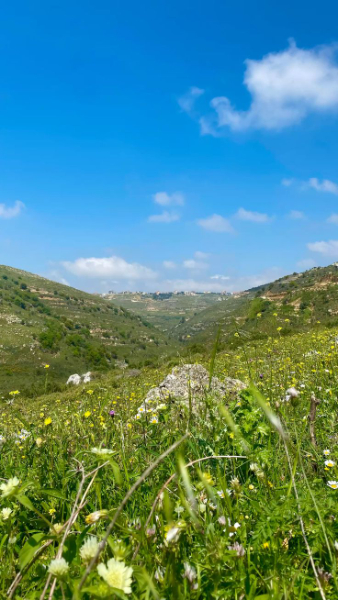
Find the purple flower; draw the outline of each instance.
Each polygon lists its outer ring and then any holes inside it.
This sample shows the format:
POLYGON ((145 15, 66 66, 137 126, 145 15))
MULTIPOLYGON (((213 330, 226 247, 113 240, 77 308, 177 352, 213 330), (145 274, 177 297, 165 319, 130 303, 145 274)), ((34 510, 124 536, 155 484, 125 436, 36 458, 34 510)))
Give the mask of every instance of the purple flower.
POLYGON ((260 374, 259 377, 261 379, 263 379, 263 374, 260 374))
POLYGON ((115 411, 114 410, 110 410, 109 413, 109 414, 113 419, 115 415, 115 411))

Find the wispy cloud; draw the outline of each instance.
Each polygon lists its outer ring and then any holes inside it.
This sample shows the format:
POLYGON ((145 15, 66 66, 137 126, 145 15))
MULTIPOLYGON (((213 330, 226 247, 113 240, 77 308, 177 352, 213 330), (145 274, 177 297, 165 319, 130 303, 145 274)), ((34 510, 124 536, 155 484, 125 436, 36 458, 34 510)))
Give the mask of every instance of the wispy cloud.
POLYGON ((151 269, 135 262, 129 263, 121 257, 115 256, 101 258, 79 258, 74 261, 63 261, 61 264, 67 271, 79 277, 94 278, 111 277, 117 280, 147 280, 156 278, 156 273, 151 269))
POLYGON ((217 214, 214 214, 204 219, 199 219, 197 222, 199 226, 209 231, 220 233, 233 233, 234 230, 229 220, 217 214))
POLYGON ((200 96, 204 94, 204 90, 197 87, 191 87, 186 94, 185 94, 178 99, 178 103, 181 109, 188 114, 192 113, 196 101, 200 96))
POLYGON ((327 193, 338 195, 338 184, 330 180, 326 179, 321 180, 315 177, 312 177, 307 180, 287 179, 283 179, 281 182, 283 186, 289 187, 294 185, 302 191, 306 191, 310 189, 314 189, 318 192, 327 193))
POLYGON ((314 252, 320 253, 325 256, 334 257, 338 257, 338 240, 331 240, 327 241, 321 241, 307 244, 308 249, 314 252))
POLYGON ((333 224, 338 225, 338 214, 336 213, 334 214, 333 214, 326 220, 330 223, 333 224))
POLYGON ((210 277, 211 280, 219 280, 223 281, 231 279, 230 278, 229 276, 225 276, 217 274, 210 277))
POLYGON ((179 220, 180 216, 176 213, 167 211, 163 211, 162 213, 149 216, 148 218, 148 222, 159 223, 171 223, 179 220))
MULTIPOLYGON (((214 97, 210 103, 212 110, 211 114, 200 117, 201 134, 219 135, 229 129, 233 131, 262 130, 278 131, 300 123, 311 113, 326 113, 335 111, 338 106, 338 70, 335 46, 321 46, 310 49, 298 48, 292 40, 289 47, 283 51, 268 54, 260 60, 245 60, 246 68, 244 76, 244 84, 251 96, 251 104, 248 110, 236 110, 227 96, 214 97)), ((190 113, 191 109, 185 111, 190 113)))
POLYGON ((208 268, 208 264, 207 263, 200 260, 190 259, 188 259, 183 261, 183 267, 188 269, 195 270, 202 270, 208 268))
POLYGON ((314 189, 319 192, 322 192, 331 193, 335 195, 338 195, 338 184, 335 183, 329 180, 325 179, 321 181, 319 179, 315 178, 310 178, 307 183, 309 187, 314 189))
POLYGON ((244 208, 240 208, 235 215, 236 218, 241 220, 254 222, 259 223, 265 223, 271 220, 271 217, 264 213, 255 212, 246 210, 244 208))
POLYGON ((12 207, 10 207, 2 203, 0 203, 0 218, 5 219, 10 219, 18 216, 24 208, 26 206, 20 201, 16 201, 12 207))
POLYGON ((178 205, 182 206, 185 202, 185 198, 183 193, 181 192, 174 192, 173 194, 169 194, 166 192, 157 192, 153 197, 155 203, 156 203, 162 206, 169 206, 178 205))
POLYGON ((177 267, 176 262, 167 260, 168 261, 163 261, 163 264, 164 268, 171 270, 176 268, 177 267))

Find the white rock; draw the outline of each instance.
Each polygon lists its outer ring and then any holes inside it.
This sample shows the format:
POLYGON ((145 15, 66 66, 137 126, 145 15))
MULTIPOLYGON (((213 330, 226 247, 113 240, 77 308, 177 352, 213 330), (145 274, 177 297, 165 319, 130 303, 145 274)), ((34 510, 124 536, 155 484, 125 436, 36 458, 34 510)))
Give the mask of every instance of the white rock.
POLYGON ((67 385, 71 384, 75 385, 79 385, 81 382, 81 376, 77 374, 74 374, 70 376, 67 381, 67 385))

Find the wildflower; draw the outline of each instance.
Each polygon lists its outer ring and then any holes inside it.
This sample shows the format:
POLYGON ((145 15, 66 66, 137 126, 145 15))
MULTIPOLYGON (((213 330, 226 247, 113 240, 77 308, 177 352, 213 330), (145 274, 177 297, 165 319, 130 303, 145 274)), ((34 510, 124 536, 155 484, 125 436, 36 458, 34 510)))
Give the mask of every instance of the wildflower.
POLYGON ((132 576, 133 569, 131 567, 127 567, 123 561, 119 561, 113 558, 107 561, 107 565, 100 563, 97 568, 98 573, 105 581, 109 586, 117 589, 122 591, 126 594, 131 594, 132 576))
POLYGON ((9 497, 15 494, 20 483, 19 479, 17 477, 13 477, 13 478, 8 479, 7 483, 1 483, 0 485, 0 489, 2 492, 2 497, 9 497))
POLYGON ((95 447, 91 449, 91 452, 96 455, 100 458, 107 458, 111 455, 114 454, 113 450, 105 448, 97 448, 95 447))
POLYGON ((324 449, 323 453, 325 457, 326 456, 329 456, 330 452, 330 450, 328 449, 324 449))
POLYGON ((115 415, 115 411, 114 410, 110 410, 109 413, 109 415, 112 417, 110 418, 114 418, 115 415))
POLYGON ((221 491, 217 491, 217 495, 222 499, 226 498, 225 497, 225 495, 223 491, 224 490, 219 490, 221 491))
POLYGON ((48 511, 51 516, 56 513, 56 509, 54 508, 50 508, 49 511, 48 511))
POLYGON ((36 439, 36 444, 38 447, 41 446, 42 442, 43 444, 43 439, 39 437, 36 439))
POLYGON ((176 526, 172 526, 174 527, 170 527, 166 533, 165 537, 165 541, 166 545, 167 545, 172 542, 174 543, 178 541, 180 534, 180 528, 176 526))
POLYGON ((183 574, 183 578, 186 578, 192 584, 197 577, 197 573, 195 568, 187 562, 184 562, 184 566, 185 570, 183 574))
POLYGON ((52 423, 52 419, 49 417, 47 417, 44 421, 45 426, 47 426, 51 424, 52 423))
POLYGON ((50 574, 57 578, 63 578, 67 573, 69 569, 69 565, 65 559, 63 558, 56 559, 58 558, 52 560, 49 566, 48 571, 50 574))
POLYGON ((263 549, 268 549, 270 545, 271 544, 267 541, 263 543, 262 546, 263 549))
POLYGON ((89 418, 91 414, 91 412, 90 411, 86 411, 84 414, 84 415, 85 418, 89 418))
POLYGON ((64 526, 60 523, 55 523, 51 528, 51 533, 54 534, 59 535, 59 534, 62 530, 64 526))
POLYGON ((46 364, 44 366, 45 369, 49 369, 50 365, 46 364))
POLYGON ((158 422, 158 420, 156 416, 157 415, 153 415, 150 421, 151 424, 157 424, 158 422))
POLYGON ((165 571, 166 571, 165 567, 161 567, 159 566, 156 570, 154 574, 155 579, 160 583, 164 581, 165 571))
POLYGON ((299 396, 300 392, 293 387, 290 387, 290 388, 286 390, 286 394, 291 398, 295 398, 299 396))
POLYGON ((2 520, 7 520, 10 516, 12 512, 13 512, 11 508, 3 508, 1 511, 1 516, 2 520))
POLYGON ((4 436, 0 434, 0 444, 1 446, 4 442, 5 443, 6 440, 4 436))
POLYGON ((98 551, 99 547, 99 543, 96 537, 87 537, 80 549, 80 556, 83 562, 85 563, 89 563, 96 555, 98 551))
POLYGON ((18 395, 21 393, 17 390, 13 391, 12 390, 9 394, 12 396, 18 395))
POLYGON ((233 545, 229 546, 228 545, 228 550, 233 551, 235 551, 238 557, 243 557, 245 554, 245 550, 244 548, 240 543, 236 542, 233 545))
POLYGON ((247 487, 249 487, 249 491, 250 489, 251 491, 255 489, 254 487, 255 486, 251 484, 247 487))
POLYGON ((89 514, 85 519, 86 523, 87 524, 91 524, 95 523, 101 519, 102 518, 106 517, 108 513, 108 510, 102 509, 89 514))
POLYGON ((327 485, 332 489, 338 489, 338 482, 333 480, 329 481, 328 480, 327 485))
POLYGON ((330 460, 326 460, 325 462, 325 466, 329 467, 330 468, 334 467, 336 463, 334 461, 330 460))

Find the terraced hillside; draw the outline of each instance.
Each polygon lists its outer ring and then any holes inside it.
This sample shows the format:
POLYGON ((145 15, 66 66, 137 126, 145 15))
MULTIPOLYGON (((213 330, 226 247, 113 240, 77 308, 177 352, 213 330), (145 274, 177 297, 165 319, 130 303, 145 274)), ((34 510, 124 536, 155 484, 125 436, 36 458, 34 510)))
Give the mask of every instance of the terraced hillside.
POLYGON ((48 389, 52 390, 64 385, 70 374, 119 368, 126 362, 132 367, 138 367, 153 363, 157 364, 160 356, 172 353, 175 344, 168 342, 165 335, 140 317, 103 299, 17 269, 0 266, 0 396, 17 389, 34 394, 44 389, 46 372, 44 364, 50 364, 48 371, 48 389))
POLYGON ((334 264, 326 267, 312 269, 302 273, 294 273, 268 284, 251 289, 237 297, 233 296, 229 297, 223 302, 210 307, 182 324, 180 328, 180 338, 190 343, 195 348, 213 343, 218 329, 221 328, 221 343, 223 347, 239 345, 245 339, 262 339, 268 336, 287 335, 296 331, 307 331, 314 327, 332 327, 338 324, 338 267, 334 264))
POLYGON ((156 294, 128 293, 107 294, 106 298, 114 303, 140 315, 155 326, 173 336, 178 337, 181 326, 188 320, 209 307, 222 302, 228 297, 217 293, 204 293, 184 295, 183 293, 175 294, 170 293, 156 294))

